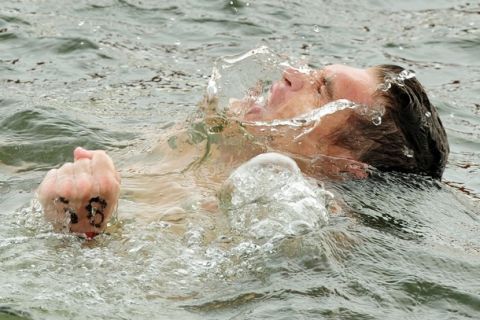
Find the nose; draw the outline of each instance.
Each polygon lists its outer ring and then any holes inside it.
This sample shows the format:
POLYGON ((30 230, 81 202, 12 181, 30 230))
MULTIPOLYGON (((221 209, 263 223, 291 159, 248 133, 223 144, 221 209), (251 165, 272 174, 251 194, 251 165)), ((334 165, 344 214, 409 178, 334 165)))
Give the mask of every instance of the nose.
POLYGON ((308 79, 309 75, 298 70, 299 69, 291 68, 287 68, 283 73, 283 78, 286 83, 290 88, 291 90, 296 91, 302 89, 305 83, 308 79))

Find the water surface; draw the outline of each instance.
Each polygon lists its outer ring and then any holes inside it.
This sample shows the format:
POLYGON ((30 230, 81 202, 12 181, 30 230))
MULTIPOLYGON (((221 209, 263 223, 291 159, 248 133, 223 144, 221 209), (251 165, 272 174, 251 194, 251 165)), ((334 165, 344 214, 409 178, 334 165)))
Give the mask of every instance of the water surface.
MULTIPOLYGON (((0 79, 2 86, 0 101, 0 218, 0 318, 75 319, 90 317, 109 319, 153 318, 168 319, 373 319, 396 318, 445 319, 474 319, 480 316, 480 223, 479 219, 480 177, 480 61, 480 5, 470 1, 312 1, 203 1, 179 0, 172 4, 149 0, 80 0, 73 2, 19 0, 3 2, 0 11, 0 79), (324 226, 267 241, 229 230, 226 215, 212 215, 197 206, 195 195, 178 204, 184 211, 171 211, 169 217, 141 223, 133 218, 142 212, 164 214, 166 209, 140 201, 126 191, 120 203, 120 220, 105 234, 90 243, 71 235, 54 233, 42 220, 40 211, 30 203, 34 190, 47 170, 71 159, 71 152, 76 145, 108 150, 120 169, 146 156, 164 134, 193 115, 205 91, 213 66, 219 57, 243 53, 263 45, 294 60, 306 60, 312 67, 339 62, 361 67, 383 63, 395 63, 414 70, 438 108, 449 137, 451 152, 443 183, 397 174, 378 174, 366 180, 326 185, 345 209, 341 215, 332 215, 324 226)), ((127 174, 124 182, 133 189, 137 181, 127 174)), ((219 183, 204 190, 221 188, 219 183)), ((162 179, 144 174, 149 179, 162 179)))

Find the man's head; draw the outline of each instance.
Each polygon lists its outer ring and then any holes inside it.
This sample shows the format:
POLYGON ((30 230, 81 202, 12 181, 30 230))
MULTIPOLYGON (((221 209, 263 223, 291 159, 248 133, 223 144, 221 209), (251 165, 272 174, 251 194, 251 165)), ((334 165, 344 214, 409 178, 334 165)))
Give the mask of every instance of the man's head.
POLYGON ((430 101, 423 87, 412 73, 398 66, 392 65, 379 65, 374 68, 377 78, 381 85, 375 94, 375 100, 386 107, 384 118, 390 122, 389 126, 398 128, 398 134, 388 134, 378 141, 378 145, 365 152, 359 160, 384 170, 391 170, 429 175, 435 178, 441 178, 446 164, 449 151, 447 136, 437 111, 430 101))
MULTIPOLYGON (((385 171, 391 170, 429 175, 435 178, 440 178, 444 170, 449 149, 445 131, 435 109, 431 104, 423 88, 414 75, 400 67, 391 65, 382 65, 366 69, 359 69, 341 65, 332 65, 319 70, 309 70, 304 72, 296 69, 286 69, 281 80, 273 84, 266 106, 252 104, 246 109, 245 120, 268 120, 293 118, 318 108, 330 102, 345 98, 359 105, 357 108, 339 111, 322 118, 319 126, 313 133, 313 148, 309 149, 327 156, 342 157, 363 162, 385 171)), ((308 143, 304 143, 302 152, 312 154, 312 151, 306 151, 308 143)))

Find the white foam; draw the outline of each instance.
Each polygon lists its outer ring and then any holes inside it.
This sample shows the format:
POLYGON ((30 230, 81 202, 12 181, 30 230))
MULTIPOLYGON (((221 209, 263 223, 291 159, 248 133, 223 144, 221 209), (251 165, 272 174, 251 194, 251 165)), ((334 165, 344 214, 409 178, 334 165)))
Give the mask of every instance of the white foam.
POLYGON ((228 215, 232 230, 255 239, 262 239, 266 240, 282 238, 291 235, 306 233, 327 223, 328 219, 326 204, 328 193, 316 184, 305 178, 296 164, 291 158, 277 153, 267 153, 255 157, 235 170, 225 182, 220 193, 220 199, 223 207, 228 215))

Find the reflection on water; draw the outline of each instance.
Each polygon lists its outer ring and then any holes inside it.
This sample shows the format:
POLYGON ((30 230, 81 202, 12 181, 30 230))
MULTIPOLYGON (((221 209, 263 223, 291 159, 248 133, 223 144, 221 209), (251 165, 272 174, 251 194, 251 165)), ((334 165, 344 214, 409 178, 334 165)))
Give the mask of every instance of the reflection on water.
POLYGON ((480 265, 480 208, 473 198, 479 194, 478 77, 478 4, 461 1, 390 1, 290 2, 216 1, 196 2, 180 0, 168 5, 152 0, 113 0, 64 2, 23 0, 2 4, 0 11, 0 79, 4 89, 0 98, 0 279, 0 319, 83 319, 90 316, 105 319, 153 318, 158 319, 292 319, 296 318, 329 319, 440 318, 473 319, 480 314, 478 284, 480 265), (332 62, 364 66, 392 61, 414 70, 435 101, 448 132, 453 151, 444 178, 458 189, 420 177, 372 172, 370 179, 327 182, 324 187, 300 175, 284 160, 271 167, 239 166, 252 156, 241 151, 251 141, 261 151, 268 151, 262 139, 253 140, 246 127, 215 122, 218 126, 192 121, 179 127, 183 133, 171 134, 175 124, 192 114, 208 83, 215 60, 220 75, 210 96, 227 92, 239 99, 250 93, 266 97, 270 80, 278 78, 285 64, 299 66, 284 56, 296 57, 318 67, 332 62), (124 188, 117 220, 110 225, 107 233, 87 242, 73 235, 56 233, 43 220, 37 204, 31 202, 33 191, 47 170, 71 159, 71 150, 77 145, 108 150, 122 171, 124 188), (258 61, 259 53, 238 62, 216 61, 221 56, 233 57, 264 45, 272 49, 258 61), (325 216, 330 191, 340 209, 325 216), (237 158, 218 160, 220 148, 228 148, 237 158), (221 139, 239 131, 246 136, 221 139), (199 177, 207 177, 209 183, 195 184, 199 177), (176 163, 177 172, 166 164, 176 163), (157 141, 169 140, 157 148, 157 141))

